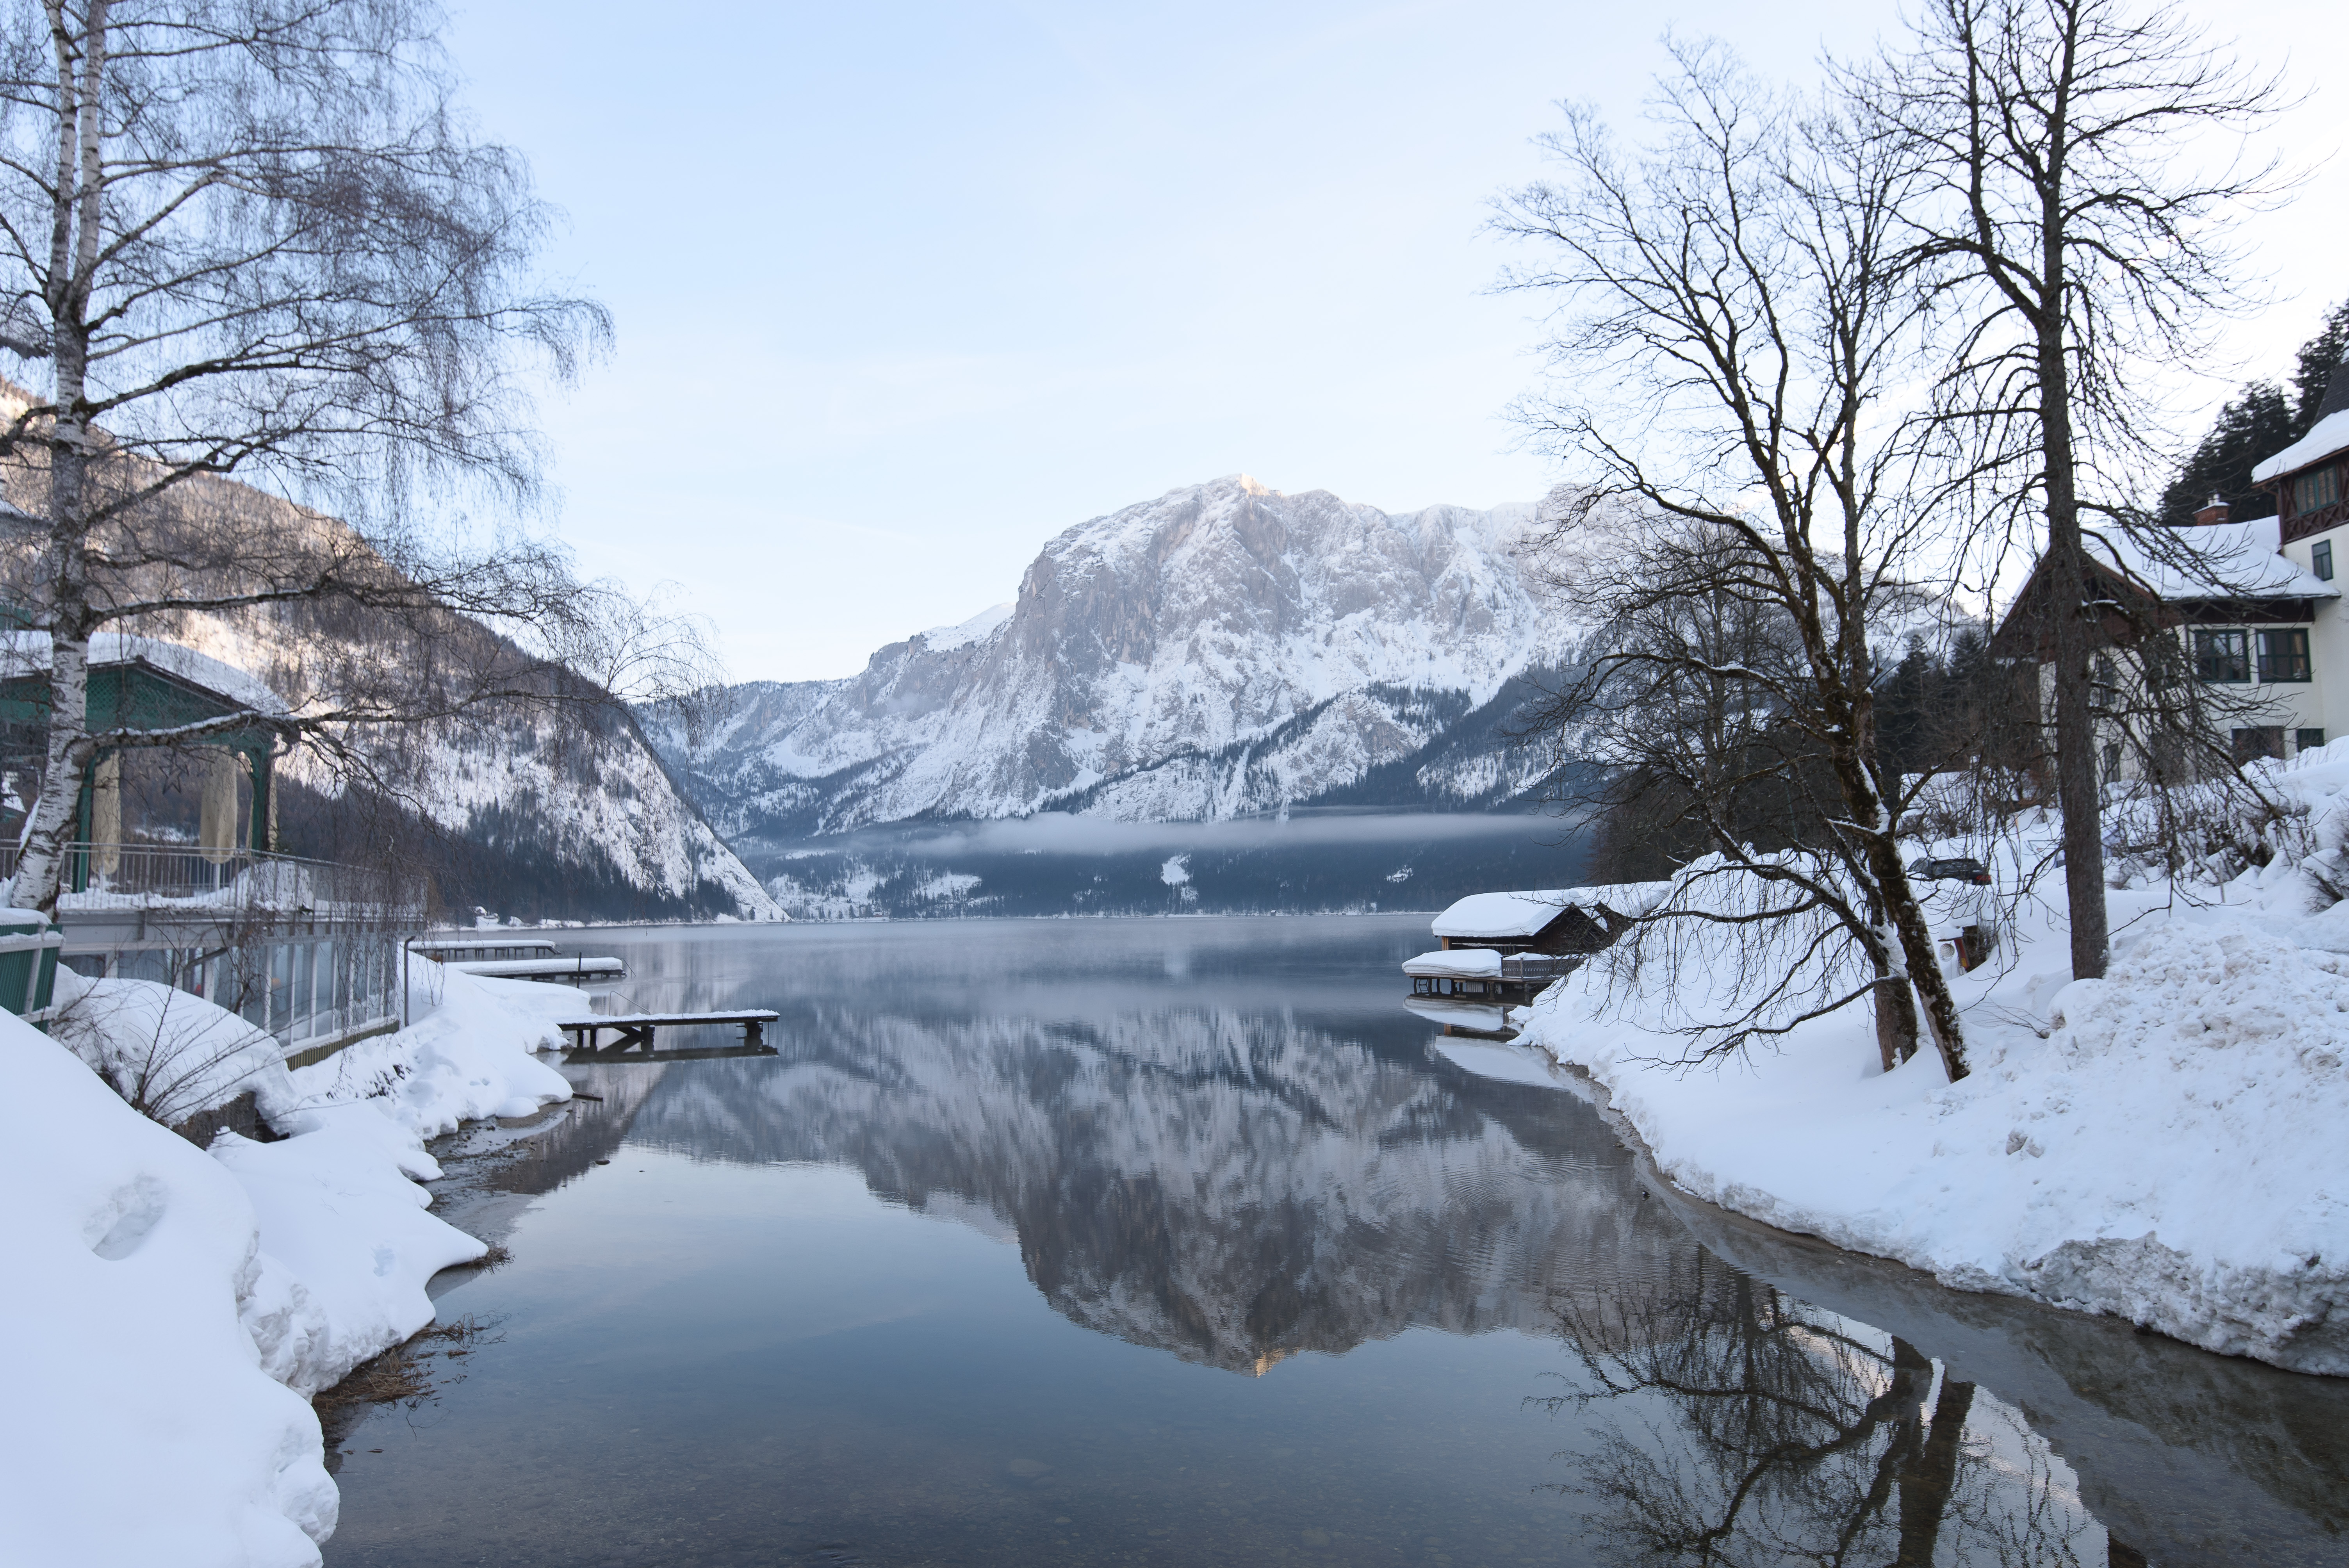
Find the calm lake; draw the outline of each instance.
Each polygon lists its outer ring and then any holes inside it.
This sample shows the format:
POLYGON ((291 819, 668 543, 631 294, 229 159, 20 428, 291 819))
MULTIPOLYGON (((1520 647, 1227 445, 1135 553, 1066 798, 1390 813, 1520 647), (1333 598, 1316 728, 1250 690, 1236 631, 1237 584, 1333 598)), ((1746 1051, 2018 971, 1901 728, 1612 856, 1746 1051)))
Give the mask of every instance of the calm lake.
POLYGON ((375 1408, 337 1438, 342 1525, 325 1551, 329 1564, 1787 1563, 2339 1563, 2349 1560, 2349 1389, 1998 1298, 1973 1296, 1682 1202, 1657 1187, 1581 1098, 1464 1068, 1533 1069, 1514 1050, 1448 1039, 1402 1008, 1402 959, 1430 945, 1426 917, 955 922, 590 933, 584 949, 626 958, 628 1006, 772 1006, 774 1057, 566 1068, 594 1101, 447 1184, 447 1212, 512 1250, 503 1267, 442 1279, 440 1318, 480 1331, 428 1359, 438 1398, 375 1408))

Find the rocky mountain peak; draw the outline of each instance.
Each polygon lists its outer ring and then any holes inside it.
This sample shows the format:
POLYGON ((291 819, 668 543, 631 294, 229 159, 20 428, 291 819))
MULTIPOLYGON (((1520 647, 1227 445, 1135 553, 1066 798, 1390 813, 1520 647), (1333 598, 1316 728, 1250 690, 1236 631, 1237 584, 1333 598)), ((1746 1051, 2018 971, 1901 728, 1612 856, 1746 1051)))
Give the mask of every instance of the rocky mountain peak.
POLYGON ((842 681, 740 687, 742 721, 716 725, 700 743, 668 738, 671 764, 698 782, 705 806, 737 832, 826 831, 919 817, 991 818, 1066 809, 1128 818, 1197 820, 1314 798, 1434 739, 1429 722, 1404 717, 1415 693, 1454 696, 1453 711, 1489 703, 1513 676, 1561 654, 1570 629, 1545 609, 1517 559, 1535 509, 1436 507, 1398 516, 1317 490, 1288 494, 1236 474, 1179 489, 1063 530, 1039 552, 1009 606, 879 649, 861 674, 842 681))

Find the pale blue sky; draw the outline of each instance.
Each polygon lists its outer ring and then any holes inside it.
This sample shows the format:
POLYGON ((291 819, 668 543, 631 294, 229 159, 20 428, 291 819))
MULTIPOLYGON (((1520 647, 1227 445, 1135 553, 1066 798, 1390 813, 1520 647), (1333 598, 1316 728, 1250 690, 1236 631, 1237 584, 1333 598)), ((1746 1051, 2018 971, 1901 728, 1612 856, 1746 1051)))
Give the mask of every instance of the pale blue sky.
MULTIPOLYGON (((1822 43, 1854 51, 1893 17, 1889 5, 1193 4, 725 5, 678 8, 460 0, 451 44, 484 129, 527 152, 544 194, 570 215, 550 265, 614 309, 617 354, 543 407, 564 500, 560 527, 588 569, 647 589, 666 580, 715 623, 735 679, 851 674, 877 645, 1008 599, 1040 545, 1064 527, 1179 485, 1241 470, 1281 490, 1323 489, 1389 510, 1535 498, 1553 479, 1542 461, 1514 450, 1503 409, 1533 375, 1527 304, 1485 294, 1505 253, 1478 232, 1488 196, 1537 170, 1528 138, 1554 124, 1560 97, 1634 113, 1665 26, 1725 37, 1764 71, 1808 79, 1822 43)), ((2238 352, 2262 373, 2349 284, 2347 229, 2349 181, 2335 162, 2261 250, 2287 306, 2237 334, 2238 352)), ((2333 4, 2230 7, 2220 20, 2262 57, 2337 57, 2349 36, 2333 4)), ((2302 152, 2337 146, 2341 96, 2321 91, 2293 119, 2302 152)))

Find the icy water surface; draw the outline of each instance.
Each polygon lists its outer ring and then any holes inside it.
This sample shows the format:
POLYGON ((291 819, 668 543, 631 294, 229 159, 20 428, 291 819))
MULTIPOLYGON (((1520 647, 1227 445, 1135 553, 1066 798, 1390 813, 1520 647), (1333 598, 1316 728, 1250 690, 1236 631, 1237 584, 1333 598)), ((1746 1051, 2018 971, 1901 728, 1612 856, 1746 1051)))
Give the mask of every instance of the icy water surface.
POLYGON ((774 1006, 777 1057, 569 1068, 595 1101, 448 1198, 465 1222, 505 1242, 513 1261, 446 1289, 440 1315, 482 1326, 436 1403, 378 1409, 339 1442, 343 1511, 329 1564, 1787 1563, 2343 1563, 2349 1553, 2349 1390, 1996 1298, 1971 1296, 1682 1203, 1651 1184, 1582 1099, 1464 1071, 1464 1051, 1401 1008, 1400 959, 1428 945, 1425 918, 957 923, 592 934, 591 949, 627 957, 629 1006, 774 1006))

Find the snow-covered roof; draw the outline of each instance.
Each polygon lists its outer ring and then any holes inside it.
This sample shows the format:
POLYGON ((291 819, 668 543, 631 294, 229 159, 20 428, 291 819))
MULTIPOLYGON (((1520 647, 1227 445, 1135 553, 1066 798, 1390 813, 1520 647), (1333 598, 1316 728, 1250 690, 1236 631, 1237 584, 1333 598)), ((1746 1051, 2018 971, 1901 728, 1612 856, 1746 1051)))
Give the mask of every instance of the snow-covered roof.
POLYGON ((1565 889, 1493 892, 1469 895, 1446 909, 1433 922, 1432 932, 1439 937, 1501 940, 1532 936, 1547 926, 1570 906, 1586 910, 1599 904, 1619 914, 1635 915, 1646 913, 1669 888, 1669 883, 1596 884, 1565 889))
POLYGON ((2349 408, 2322 418, 2303 438, 2255 465, 2252 470, 2253 482, 2261 484, 2349 449, 2349 408))
POLYGON ((1465 978, 1496 977, 1501 974, 1501 955, 1494 949, 1464 949, 1424 953, 1406 961, 1402 966, 1405 975, 1416 977, 1444 977, 1465 978))
MULTIPOLYGON (((213 694, 241 708, 263 715, 283 715, 290 711, 282 697, 244 670, 178 644, 128 634, 98 633, 90 638, 90 668, 141 663, 213 694)), ((50 634, 37 631, 0 632, 0 679, 17 678, 49 670, 52 660, 50 634)))
POLYGON ((2140 541, 2127 536, 2094 538, 2088 543, 2092 553, 2161 599, 2235 598, 2334 598, 2342 592, 2335 584, 2318 578, 2281 553, 2281 520, 2271 517, 2249 521, 2203 525, 2177 531, 2179 542, 2191 550, 2196 559, 2174 561, 2157 558, 2140 541))

